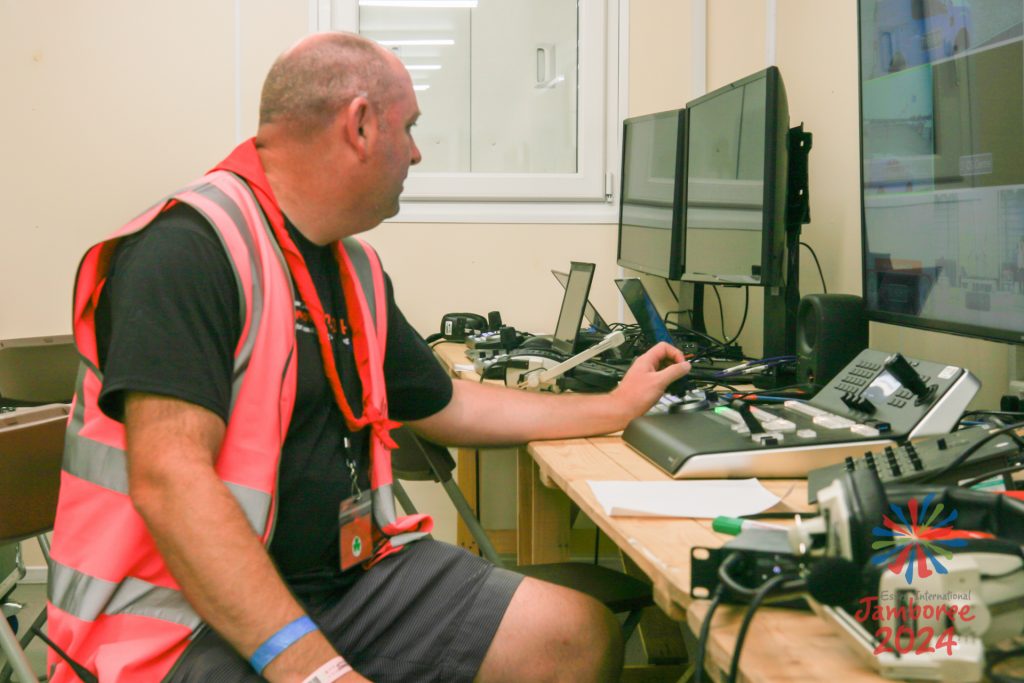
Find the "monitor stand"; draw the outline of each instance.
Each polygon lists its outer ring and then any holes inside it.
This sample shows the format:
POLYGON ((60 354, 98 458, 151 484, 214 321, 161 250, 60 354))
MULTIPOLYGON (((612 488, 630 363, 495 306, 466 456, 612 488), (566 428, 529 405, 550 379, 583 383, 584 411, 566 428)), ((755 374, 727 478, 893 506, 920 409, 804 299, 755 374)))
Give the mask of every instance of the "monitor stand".
MULTIPOLYGON (((796 354, 797 313, 800 301, 799 278, 799 250, 802 225, 810 222, 808 159, 813 137, 811 133, 803 131, 803 124, 790 129, 787 137, 788 153, 787 197, 785 215, 786 239, 784 280, 781 287, 765 288, 763 337, 764 341, 763 350, 764 357, 791 356, 796 354)), ((777 372, 771 385, 777 387, 792 384, 795 380, 795 364, 790 370, 777 372)))
MULTIPOLYGON (((802 124, 790 129, 787 137, 788 147, 787 199, 785 214, 786 237, 784 278, 781 286, 764 288, 764 309, 762 358, 796 355, 796 339, 797 313, 800 299, 799 282, 799 248, 802 225, 810 222, 808 171, 808 158, 812 143, 812 134, 804 131, 802 124)), ((704 284, 694 283, 692 327, 699 332, 706 332, 704 317, 704 284)), ((795 367, 790 370, 777 370, 772 374, 765 374, 760 386, 774 388, 795 383, 795 367)))
MULTIPOLYGON (((764 357, 788 356, 795 355, 796 347, 797 313, 800 301, 799 278, 799 250, 802 225, 810 222, 808 167, 808 159, 813 137, 811 133, 803 131, 803 124, 790 129, 787 137, 788 153, 787 197, 785 215, 786 236, 784 281, 781 287, 765 288, 763 337, 764 341, 763 350, 764 357)), ((795 364, 791 370, 778 372, 770 383, 774 387, 784 386, 795 382, 795 364)))

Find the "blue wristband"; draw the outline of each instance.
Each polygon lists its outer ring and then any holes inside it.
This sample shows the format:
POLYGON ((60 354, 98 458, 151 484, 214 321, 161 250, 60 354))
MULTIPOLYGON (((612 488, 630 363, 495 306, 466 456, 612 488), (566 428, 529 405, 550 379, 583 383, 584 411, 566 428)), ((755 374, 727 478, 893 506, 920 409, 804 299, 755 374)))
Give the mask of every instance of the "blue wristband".
POLYGON ((261 675, 266 666, 285 650, 306 634, 319 629, 310 617, 304 615, 283 627, 271 636, 258 647, 249 660, 252 668, 261 675))

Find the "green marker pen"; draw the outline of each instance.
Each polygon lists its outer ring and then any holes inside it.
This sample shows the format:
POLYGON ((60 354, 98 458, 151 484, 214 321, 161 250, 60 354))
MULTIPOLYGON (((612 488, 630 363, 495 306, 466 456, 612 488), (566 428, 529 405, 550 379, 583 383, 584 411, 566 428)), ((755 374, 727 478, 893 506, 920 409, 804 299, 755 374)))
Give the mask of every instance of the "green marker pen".
POLYGON ((719 516, 714 519, 712 523, 712 529, 717 532, 732 535, 739 535, 743 528, 754 528, 783 531, 788 531, 787 527, 779 525, 741 518, 723 516, 719 516))

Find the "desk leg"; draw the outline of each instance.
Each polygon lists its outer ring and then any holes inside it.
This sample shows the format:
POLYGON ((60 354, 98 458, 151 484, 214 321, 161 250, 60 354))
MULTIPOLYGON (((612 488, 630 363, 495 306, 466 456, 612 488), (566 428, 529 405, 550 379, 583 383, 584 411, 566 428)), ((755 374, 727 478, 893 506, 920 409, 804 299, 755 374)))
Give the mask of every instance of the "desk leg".
MULTIPOLYGON (((688 656, 684 634, 690 632, 686 622, 674 622, 659 609, 655 607, 645 610, 638 629, 646 658, 652 664, 681 664, 687 662, 688 656)), ((619 554, 623 570, 628 575, 642 579, 646 578, 645 574, 630 557, 620 550, 619 554)))
MULTIPOLYGON (((457 460, 456 481, 474 514, 479 520, 478 489, 478 479, 479 451, 471 448, 458 448, 456 452, 457 460)), ((463 548, 474 554, 480 554, 479 546, 470 532, 464 521, 459 517, 457 523, 457 544, 463 548)))
POLYGON ((517 563, 523 565, 565 561, 569 559, 570 535, 569 498, 560 490, 544 486, 540 480, 539 469, 524 447, 517 451, 518 464, 517 487, 518 494, 517 521, 518 534, 517 543, 517 563))

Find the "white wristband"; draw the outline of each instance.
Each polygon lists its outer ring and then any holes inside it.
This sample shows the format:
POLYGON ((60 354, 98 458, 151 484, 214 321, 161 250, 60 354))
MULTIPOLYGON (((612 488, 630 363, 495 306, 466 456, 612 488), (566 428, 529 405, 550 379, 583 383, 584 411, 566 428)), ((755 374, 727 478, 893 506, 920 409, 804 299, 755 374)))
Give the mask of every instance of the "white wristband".
POLYGON ((332 683, 354 670, 342 657, 338 656, 330 660, 315 671, 302 682, 305 683, 332 683))

